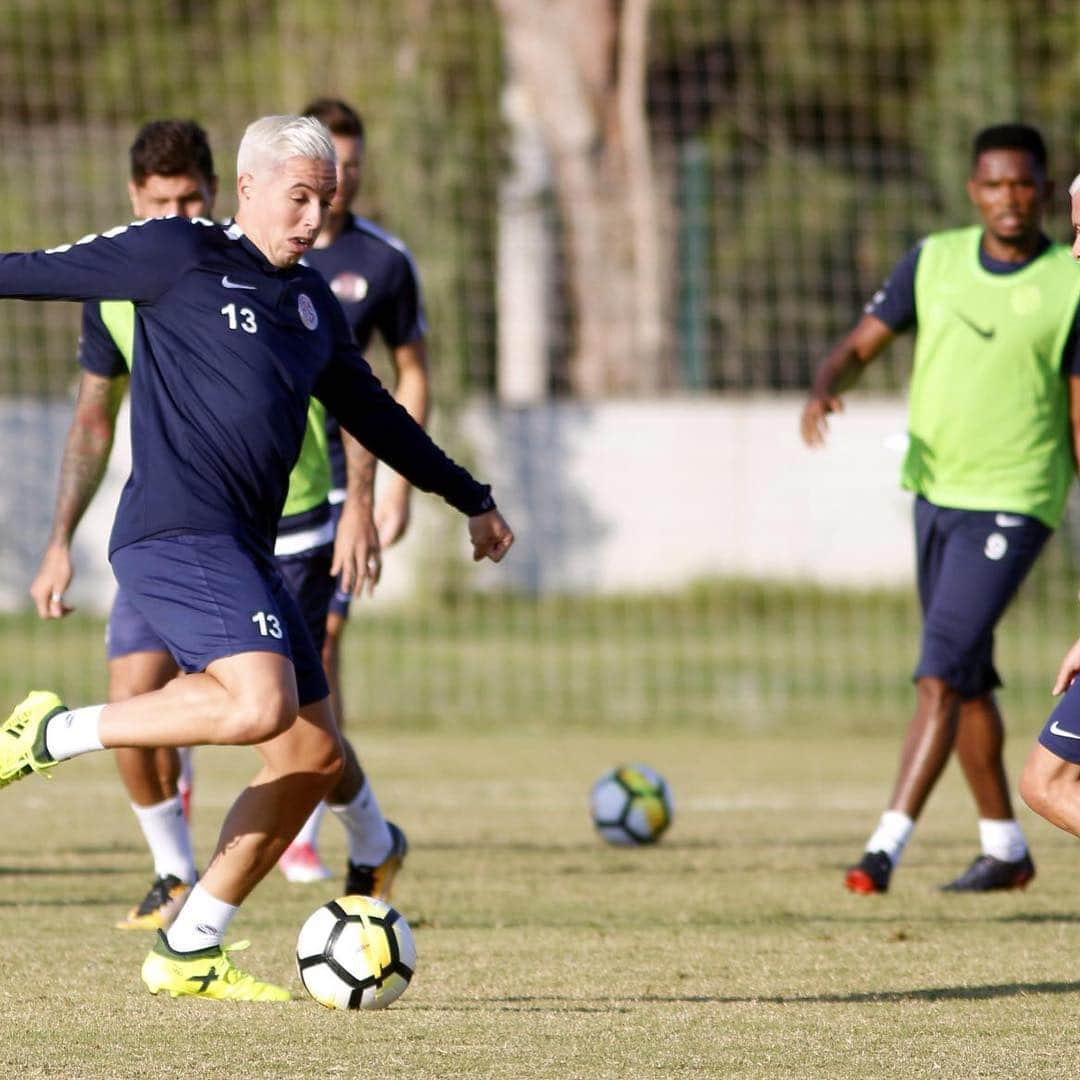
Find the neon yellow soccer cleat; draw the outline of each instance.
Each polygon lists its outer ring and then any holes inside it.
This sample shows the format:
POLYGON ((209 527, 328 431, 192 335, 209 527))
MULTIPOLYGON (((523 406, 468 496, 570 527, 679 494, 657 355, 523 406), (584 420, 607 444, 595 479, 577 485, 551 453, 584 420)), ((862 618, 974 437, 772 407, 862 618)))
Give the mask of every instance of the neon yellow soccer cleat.
POLYGON ((282 987, 258 980, 234 966, 229 958, 229 953, 246 949, 250 943, 244 940, 228 947, 216 946, 190 953, 176 953, 169 946, 163 934, 159 931, 158 940, 142 965, 141 977, 152 994, 166 993, 173 998, 188 996, 215 1000, 277 1002, 292 1000, 290 992, 282 987))
POLYGON ((67 711, 57 694, 46 691, 32 691, 13 711, 0 728, 0 788, 34 772, 45 774, 58 763, 49 756, 45 746, 45 726, 47 721, 56 714, 67 711))
POLYGON ((126 917, 115 924, 117 929, 134 930, 152 930, 167 929, 178 913, 192 887, 174 875, 170 874, 156 879, 140 904, 132 908, 126 917))

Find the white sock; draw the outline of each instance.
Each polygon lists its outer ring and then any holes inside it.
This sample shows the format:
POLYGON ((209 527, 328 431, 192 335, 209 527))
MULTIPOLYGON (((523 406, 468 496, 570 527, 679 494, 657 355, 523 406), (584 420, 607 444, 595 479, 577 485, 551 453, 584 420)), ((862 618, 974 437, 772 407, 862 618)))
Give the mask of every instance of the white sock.
POLYGON ((889 810, 883 813, 875 830, 867 842, 865 849, 867 852, 882 851, 889 857, 895 868, 914 829, 914 821, 907 815, 901 812, 889 810))
POLYGON ((190 952, 221 944, 225 932, 239 907, 217 899, 200 884, 195 884, 175 920, 166 932, 167 944, 176 952, 190 952))
POLYGON ((183 814, 180 796, 175 796, 147 808, 132 803, 132 808, 137 818, 154 860, 155 877, 163 877, 171 874, 188 884, 194 883, 197 877, 189 828, 183 814))
POLYGON ((57 761, 63 761, 84 753, 104 748, 98 734, 99 720, 105 705, 97 705, 68 711, 55 716, 46 724, 45 741, 47 752, 57 761))
POLYGON ((354 800, 344 805, 330 805, 330 809, 343 823, 347 831, 349 861, 355 865, 375 866, 381 863, 390 852, 393 842, 388 826, 366 777, 364 783, 354 800))
POLYGON ((1018 822, 1013 819, 979 819, 979 828, 982 853, 1007 862, 1016 862, 1023 858, 1028 849, 1024 835, 1018 822))
POLYGON ((325 801, 320 801, 303 825, 292 844, 308 844, 317 851, 318 841, 318 834, 322 819, 327 808, 325 801))

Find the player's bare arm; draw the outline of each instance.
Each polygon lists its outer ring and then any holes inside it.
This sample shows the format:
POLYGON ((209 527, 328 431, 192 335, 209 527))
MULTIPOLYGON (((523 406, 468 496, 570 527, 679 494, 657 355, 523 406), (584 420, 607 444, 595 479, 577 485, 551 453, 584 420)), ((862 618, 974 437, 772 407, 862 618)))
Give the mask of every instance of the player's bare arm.
POLYGON ((867 364, 889 344, 895 335, 885 323, 874 315, 865 314, 856 325, 828 354, 818 370, 801 416, 800 428, 803 441, 811 447, 824 445, 828 429, 827 415, 844 410, 840 396, 857 382, 867 364))
MULTIPOLYGON (((426 424, 429 405, 429 382, 425 339, 421 338, 393 349, 393 358, 397 376, 394 397, 422 427, 426 424)), ((391 473, 379 497, 375 510, 375 521, 381 547, 385 549, 397 542, 404 534, 409 524, 411 485, 398 473, 391 473)))
POLYGON ((40 618, 60 618, 74 610, 63 602, 63 595, 69 586, 73 575, 70 554, 70 544, 76 528, 98 488, 104 475, 114 439, 116 419, 128 382, 126 377, 111 378, 83 371, 79 386, 76 407, 64 447, 52 526, 47 547, 30 591, 40 618))
POLYGON ((381 575, 380 541, 373 515, 374 481, 376 462, 375 456, 346 431, 342 430, 341 434, 346 460, 347 480, 346 495, 335 536, 332 575, 341 575, 343 590, 357 596, 361 595, 366 587, 368 595, 372 595, 381 575))

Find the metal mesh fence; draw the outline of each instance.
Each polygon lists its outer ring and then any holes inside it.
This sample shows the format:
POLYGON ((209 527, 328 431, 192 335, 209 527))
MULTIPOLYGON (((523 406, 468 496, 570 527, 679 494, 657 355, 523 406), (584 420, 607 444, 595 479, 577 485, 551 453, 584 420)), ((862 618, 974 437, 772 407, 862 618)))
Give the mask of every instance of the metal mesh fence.
MULTIPOLYGON (((964 190, 972 133, 989 122, 1021 118, 1044 131, 1054 178, 1062 188, 1080 165, 1076 5, 1054 0, 626 0, 622 3, 514 0, 366 0, 362 5, 296 0, 7 0, 0 38, 0 248, 25 249, 67 241, 127 219, 126 151, 136 127, 155 116, 195 117, 210 133, 221 179, 220 213, 231 212, 235 145, 249 120, 330 92, 359 106, 368 128, 360 209, 405 239, 424 281, 440 433, 469 461, 475 450, 456 423, 457 409, 477 400, 539 411, 560 400, 601 410, 608 400, 738 402, 750 393, 790 404, 790 435, 811 370, 904 251, 928 230, 972 220, 964 190)), ((853 728, 901 712, 919 624, 910 587, 895 575, 853 583, 727 561, 596 589, 542 575, 467 585, 455 522, 434 511, 410 558, 409 588, 355 621, 348 682, 357 714, 422 725, 451 722, 771 725, 822 718, 853 728)), ((1002 667, 1019 704, 1034 718, 1045 708, 1044 686, 1073 623, 1073 569, 1068 526, 1050 547, 1005 627, 1002 667)), ((63 412, 75 377, 76 307, 0 303, 0 395, 63 412)), ((13 614, 3 628, 7 695, 58 671, 77 694, 101 694, 100 623, 90 615, 59 628, 13 614)), ((20 446, 20 456, 39 454, 34 483, 6 496, 8 548, 34 549, 49 515, 57 444, 20 446)), ((672 501, 681 462, 673 460, 636 491, 660 520, 683 512, 672 501)), ((900 343, 868 373, 867 388, 900 398, 910 347, 900 343)), ((596 531, 639 528, 659 563, 681 544, 677 529, 662 521, 654 531, 597 515, 596 531)), ((530 448, 533 471, 573 466, 573 438, 530 448)), ((547 506, 528 508, 554 547, 573 525, 547 506)), ((25 595, 27 563, 5 557, 6 596, 25 595)), ((1055 239, 1068 235, 1063 201, 1046 226, 1055 239)), ((740 508, 718 506, 712 526, 720 534, 740 508)), ((785 500, 783 489, 759 487, 760 500, 785 500)), ((618 476, 617 455, 602 464, 618 476)))

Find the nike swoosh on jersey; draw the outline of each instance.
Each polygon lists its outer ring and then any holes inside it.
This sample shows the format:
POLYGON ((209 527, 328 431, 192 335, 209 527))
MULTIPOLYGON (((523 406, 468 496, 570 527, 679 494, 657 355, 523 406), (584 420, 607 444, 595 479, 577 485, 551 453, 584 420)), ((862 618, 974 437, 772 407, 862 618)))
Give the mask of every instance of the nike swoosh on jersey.
POLYGON ((998 527, 1007 528, 1019 526, 1023 524, 1024 520, 1023 516, 1000 513, 995 514, 995 523, 998 527))
POLYGON ((227 289, 239 289, 256 291, 257 287, 253 285, 231 281, 227 275, 224 275, 221 280, 222 286, 227 289))
POLYGON ((960 312, 955 312, 958 318, 978 335, 985 340, 992 340, 996 333, 996 328, 984 329, 960 312))
POLYGON ((1050 730, 1052 734, 1071 739, 1080 740, 1080 734, 1076 734, 1066 731, 1058 726, 1058 722, 1054 721, 1051 725, 1050 730))

